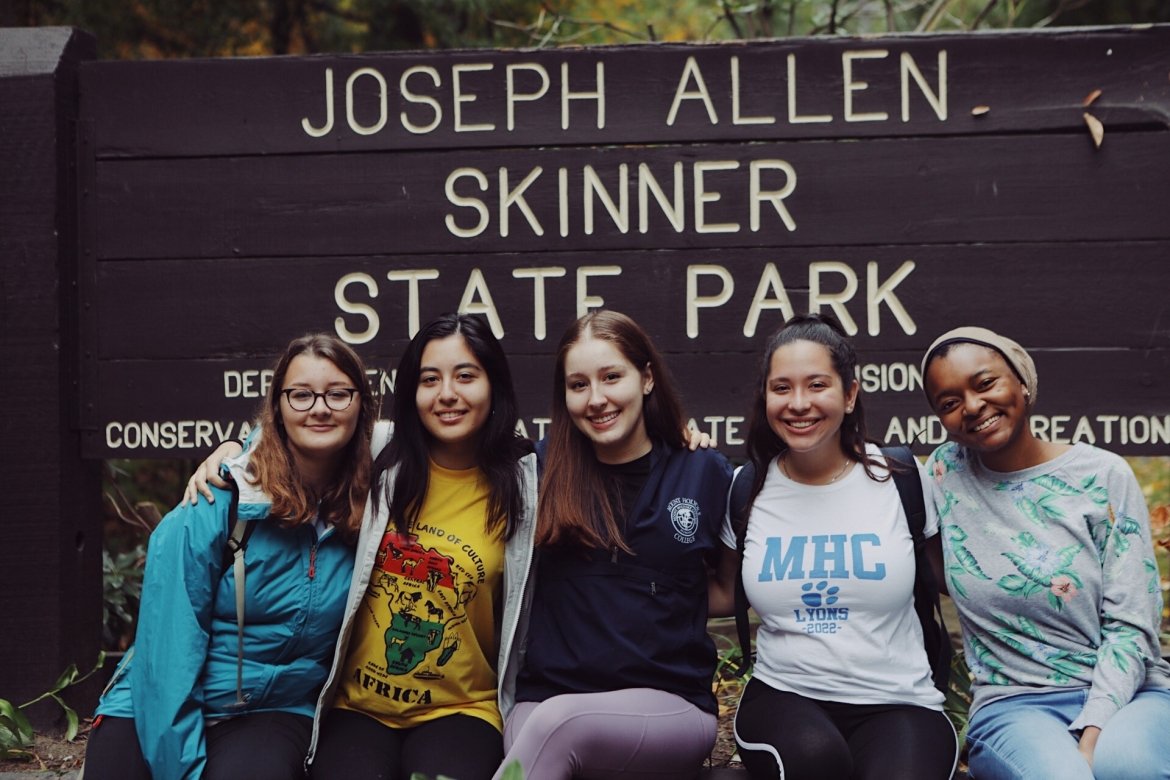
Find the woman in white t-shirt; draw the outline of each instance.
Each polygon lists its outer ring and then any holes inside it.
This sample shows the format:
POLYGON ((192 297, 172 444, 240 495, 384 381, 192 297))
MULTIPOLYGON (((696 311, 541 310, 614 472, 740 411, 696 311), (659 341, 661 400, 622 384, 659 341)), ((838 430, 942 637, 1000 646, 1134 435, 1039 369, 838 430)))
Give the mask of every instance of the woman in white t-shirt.
MULTIPOLYGON (((950 778, 958 756, 955 732, 942 710, 943 694, 934 687, 914 602, 915 557, 912 540, 899 494, 878 446, 867 442, 854 351, 836 318, 812 313, 792 319, 768 340, 757 386, 747 446, 755 471, 742 565, 745 594, 761 620, 756 639, 757 660, 736 714, 735 735, 744 764, 754 778, 867 778, 923 780, 950 778)), ((738 556, 730 518, 723 528, 724 551, 710 593, 710 615, 732 613, 738 556)), ((941 561, 937 516, 930 510, 924 526, 932 559, 941 561)))

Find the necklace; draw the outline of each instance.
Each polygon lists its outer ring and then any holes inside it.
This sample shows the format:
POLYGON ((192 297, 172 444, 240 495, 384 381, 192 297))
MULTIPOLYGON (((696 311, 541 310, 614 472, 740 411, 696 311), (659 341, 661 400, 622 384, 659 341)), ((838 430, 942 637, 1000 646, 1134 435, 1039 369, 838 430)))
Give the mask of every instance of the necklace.
POLYGON ((817 485, 827 485, 835 482, 844 475, 854 461, 847 458, 839 471, 830 479, 826 482, 820 483, 812 483, 792 478, 787 468, 786 462, 787 458, 785 452, 785 456, 782 456, 779 461, 781 469, 785 476, 792 481, 804 484, 817 485))

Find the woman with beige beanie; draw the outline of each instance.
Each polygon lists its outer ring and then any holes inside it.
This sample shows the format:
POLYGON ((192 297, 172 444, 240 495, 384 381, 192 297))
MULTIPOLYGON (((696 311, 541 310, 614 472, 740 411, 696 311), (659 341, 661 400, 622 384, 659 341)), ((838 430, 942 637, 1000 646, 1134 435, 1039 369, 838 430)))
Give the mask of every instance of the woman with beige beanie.
POLYGON ((1158 635, 1162 598, 1144 497, 1128 465, 1120 457, 1087 444, 1058 444, 1035 437, 1028 420, 1039 391, 1034 360, 1018 343, 984 328, 962 327, 944 334, 930 346, 921 364, 927 398, 950 437, 927 461, 943 533, 947 584, 959 610, 967 662, 974 676, 968 745, 971 778, 1170 778, 1170 666, 1161 658, 1158 635))

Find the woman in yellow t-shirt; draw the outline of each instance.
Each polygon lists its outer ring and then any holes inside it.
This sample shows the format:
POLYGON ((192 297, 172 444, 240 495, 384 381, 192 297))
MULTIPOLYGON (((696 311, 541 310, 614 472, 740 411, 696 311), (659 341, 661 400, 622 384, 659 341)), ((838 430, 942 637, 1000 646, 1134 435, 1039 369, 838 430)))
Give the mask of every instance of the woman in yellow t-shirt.
POLYGON ((394 436, 375 461, 370 512, 359 539, 354 578, 330 677, 321 696, 309 768, 315 778, 410 777, 412 773, 472 780, 490 777, 503 756, 496 672, 508 655, 531 556, 535 493, 535 459, 530 442, 515 435, 518 411, 507 359, 484 319, 451 313, 430 322, 414 337, 398 365, 393 410, 394 436))

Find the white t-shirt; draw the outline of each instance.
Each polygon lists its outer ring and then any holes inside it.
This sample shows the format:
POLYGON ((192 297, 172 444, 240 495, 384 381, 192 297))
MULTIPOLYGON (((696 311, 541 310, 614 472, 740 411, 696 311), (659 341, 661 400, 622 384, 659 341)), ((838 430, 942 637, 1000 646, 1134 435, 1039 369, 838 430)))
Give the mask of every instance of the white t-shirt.
MULTIPOLYGON (((913 545, 895 482, 871 480, 859 463, 836 483, 820 486, 805 485, 789 480, 774 462, 751 510, 745 542, 743 573, 746 596, 762 620, 756 638, 757 658, 753 674, 771 687, 814 699, 859 704, 903 703, 941 710, 943 695, 932 684, 921 628, 913 605, 914 560, 913 545)), ((925 537, 937 535, 939 524, 932 502, 926 502, 925 537)), ((734 548, 736 539, 729 519, 725 521, 721 536, 725 545, 734 548)), ((870 444, 869 452, 882 462, 880 450, 870 444)))

